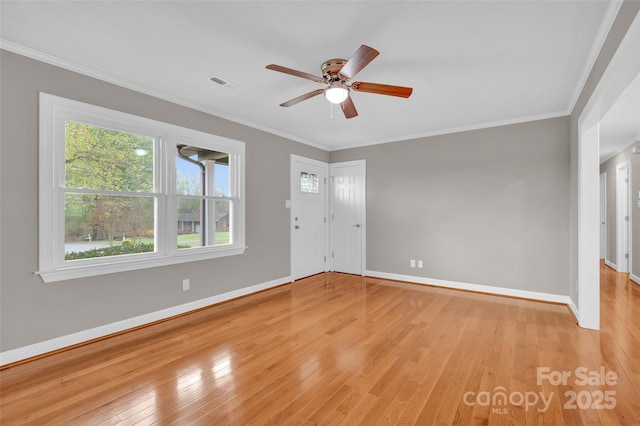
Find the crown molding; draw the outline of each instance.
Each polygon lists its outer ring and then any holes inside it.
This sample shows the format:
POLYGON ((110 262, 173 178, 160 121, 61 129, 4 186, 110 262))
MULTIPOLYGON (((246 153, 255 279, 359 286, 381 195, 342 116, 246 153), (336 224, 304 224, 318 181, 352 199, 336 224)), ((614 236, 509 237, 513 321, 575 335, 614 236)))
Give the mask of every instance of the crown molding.
POLYGON ((573 111, 580 96, 583 91, 592 70, 599 56, 621 6, 622 6, 623 0, 619 0, 610 2, 597 34, 589 56, 577 85, 567 108, 569 112, 573 111))
POLYGON ((94 68, 84 66, 22 45, 2 39, 0 39, 0 49, 6 50, 32 59, 89 77, 93 78, 131 90, 204 113, 258 130, 262 131, 323 150, 327 150, 327 147, 266 126, 259 125, 248 120, 241 119, 204 106, 184 98, 177 97, 173 95, 108 74, 94 68))

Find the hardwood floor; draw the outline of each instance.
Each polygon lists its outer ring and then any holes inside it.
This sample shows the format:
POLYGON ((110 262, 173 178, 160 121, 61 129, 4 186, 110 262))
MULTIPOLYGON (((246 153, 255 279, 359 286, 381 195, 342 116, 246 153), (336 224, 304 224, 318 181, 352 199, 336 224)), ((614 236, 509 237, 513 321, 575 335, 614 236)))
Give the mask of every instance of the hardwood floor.
POLYGON ((602 266, 602 331, 579 329, 565 306, 331 273, 319 275, 129 333, 0 371, 0 424, 143 424, 423 424, 567 424, 639 424, 640 414, 640 285, 629 282, 627 276, 602 266))

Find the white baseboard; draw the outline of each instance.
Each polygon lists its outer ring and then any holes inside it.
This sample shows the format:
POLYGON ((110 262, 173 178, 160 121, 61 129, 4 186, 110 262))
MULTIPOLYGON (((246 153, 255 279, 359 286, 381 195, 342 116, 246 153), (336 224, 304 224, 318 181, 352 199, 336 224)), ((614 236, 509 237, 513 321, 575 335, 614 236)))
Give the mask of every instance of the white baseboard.
POLYGON ((637 276, 633 274, 630 274, 630 279, 636 284, 640 285, 640 277, 637 276))
POLYGON ((617 266, 616 264, 612 262, 607 259, 606 258, 604 264, 617 271, 617 266))
POLYGON ((567 303, 568 306, 575 318, 578 322, 578 325, 580 322, 580 313, 578 309, 575 305, 572 299, 571 298, 568 304, 567 303))
POLYGON ((454 289, 478 292, 506 296, 536 300, 541 301, 559 303, 568 305, 573 311, 575 306, 572 308, 573 302, 569 296, 523 290, 483 285, 436 279, 374 271, 367 270, 365 275, 373 277, 383 278, 420 284, 429 285, 454 289))
POLYGON ((284 284, 290 283, 293 279, 289 276, 282 278, 202 299, 154 312, 93 328, 14 349, 0 353, 0 365, 5 365, 74 345, 151 323, 239 297, 264 290, 284 284))

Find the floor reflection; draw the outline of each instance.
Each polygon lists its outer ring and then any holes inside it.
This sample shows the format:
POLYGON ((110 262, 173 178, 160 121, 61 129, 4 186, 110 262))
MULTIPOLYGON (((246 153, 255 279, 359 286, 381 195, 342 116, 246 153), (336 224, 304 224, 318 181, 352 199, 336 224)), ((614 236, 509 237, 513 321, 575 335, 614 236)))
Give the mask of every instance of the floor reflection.
POLYGON ((152 387, 147 387, 135 393, 131 399, 127 399, 125 403, 117 407, 117 418, 121 422, 127 422, 134 423, 143 418, 145 422, 152 423, 158 421, 161 415, 158 408, 158 400, 156 388, 154 384, 152 387))
POLYGON ((176 383, 176 388, 178 396, 180 400, 189 399, 196 399, 200 397, 202 393, 203 382, 202 371, 201 367, 196 369, 182 375, 177 378, 176 383))
POLYGON ((217 357, 213 359, 213 365, 212 370, 215 380, 215 385, 220 385, 228 382, 228 381, 233 379, 232 358, 231 354, 227 351, 225 351, 222 356, 217 357))

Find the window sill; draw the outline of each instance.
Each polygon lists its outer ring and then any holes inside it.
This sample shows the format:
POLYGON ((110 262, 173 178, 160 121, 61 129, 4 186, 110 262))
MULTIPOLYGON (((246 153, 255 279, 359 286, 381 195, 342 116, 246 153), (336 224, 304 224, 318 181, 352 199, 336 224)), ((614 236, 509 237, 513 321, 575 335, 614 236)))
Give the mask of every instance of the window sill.
POLYGON ((159 256, 151 258, 130 260, 120 259, 116 259, 112 262, 106 263, 63 267, 52 270, 35 272, 35 274, 40 276, 45 283, 109 274, 157 267, 198 261, 243 254, 247 247, 235 247, 227 249, 212 251, 204 251, 196 253, 181 253, 171 256, 159 256))

